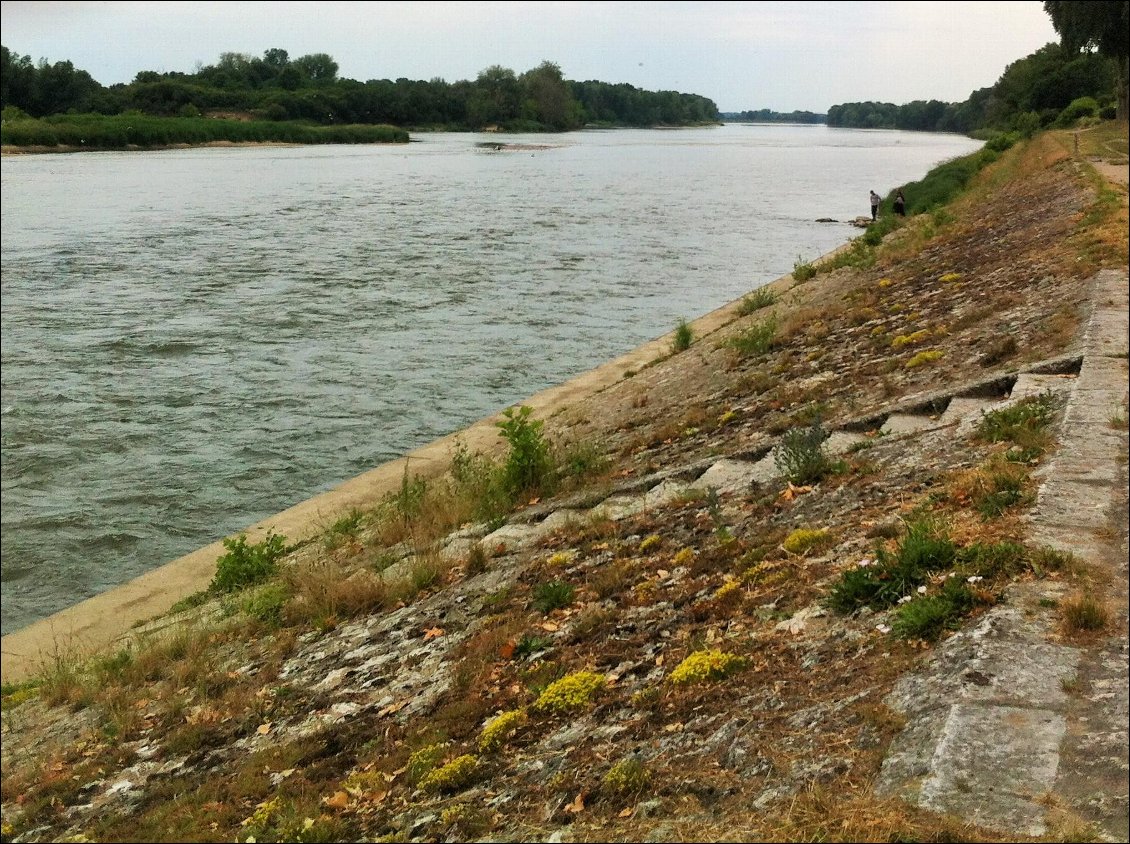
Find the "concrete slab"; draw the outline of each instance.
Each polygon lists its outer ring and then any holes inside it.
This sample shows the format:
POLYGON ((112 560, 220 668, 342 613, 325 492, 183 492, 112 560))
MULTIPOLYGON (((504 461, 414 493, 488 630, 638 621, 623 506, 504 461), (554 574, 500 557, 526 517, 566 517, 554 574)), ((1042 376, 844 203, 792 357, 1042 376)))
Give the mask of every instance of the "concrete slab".
POLYGON ((880 429, 881 434, 891 435, 913 433, 940 425, 939 420, 928 416, 913 414, 891 414, 880 429))

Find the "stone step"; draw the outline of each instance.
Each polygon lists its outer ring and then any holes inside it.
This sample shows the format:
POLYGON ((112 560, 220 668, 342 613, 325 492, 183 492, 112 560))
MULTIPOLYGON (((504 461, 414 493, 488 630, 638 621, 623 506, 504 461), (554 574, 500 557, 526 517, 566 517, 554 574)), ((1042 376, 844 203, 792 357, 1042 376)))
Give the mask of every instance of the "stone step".
POLYGON ((1073 375, 1053 374, 1021 373, 1013 387, 1009 399, 1014 402, 1039 395, 1049 390, 1056 393, 1071 390, 1078 376, 1073 375))
POLYGON ((838 456, 846 453, 859 443, 872 441, 874 439, 862 433, 850 431, 835 431, 823 443, 824 453, 830 456, 838 456))
POLYGON ((881 434, 889 435, 913 433, 939 425, 938 418, 929 416, 916 414, 891 414, 884 423, 880 430, 881 434))

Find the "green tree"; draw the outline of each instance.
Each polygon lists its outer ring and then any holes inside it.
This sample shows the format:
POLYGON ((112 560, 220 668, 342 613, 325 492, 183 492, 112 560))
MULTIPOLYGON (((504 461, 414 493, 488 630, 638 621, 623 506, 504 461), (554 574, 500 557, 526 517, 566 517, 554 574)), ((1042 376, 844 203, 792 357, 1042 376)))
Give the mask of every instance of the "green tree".
POLYGON ((1111 2, 1107 0, 1046 0, 1044 6, 1065 49, 1071 52, 1095 50, 1114 61, 1116 70, 1117 117, 1121 120, 1127 120, 1127 85, 1130 74, 1130 0, 1111 2))
POLYGON ((326 53, 316 53, 303 56, 294 60, 293 64, 310 80, 316 84, 332 83, 336 80, 339 68, 338 64, 326 53))
POLYGON ((546 61, 536 68, 523 74, 520 81, 524 90, 525 98, 523 109, 523 116, 541 123, 550 128, 560 131, 578 127, 580 119, 580 109, 563 77, 560 67, 554 63, 546 61))
POLYGON ((479 73, 474 85, 475 91, 468 105, 468 119, 473 126, 480 127, 492 124, 502 124, 517 117, 519 113, 520 95, 520 85, 513 71, 498 65, 492 65, 479 73))

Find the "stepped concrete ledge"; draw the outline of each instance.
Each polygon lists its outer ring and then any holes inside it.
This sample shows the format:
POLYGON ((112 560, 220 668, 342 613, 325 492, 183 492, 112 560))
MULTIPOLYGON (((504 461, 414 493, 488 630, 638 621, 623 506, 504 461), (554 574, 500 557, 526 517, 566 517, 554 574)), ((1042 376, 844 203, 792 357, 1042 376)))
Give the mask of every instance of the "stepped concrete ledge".
POLYGON ((1112 635, 1102 648, 1086 650, 1062 640, 1052 607, 1066 596, 1064 586, 1051 579, 1017 585, 977 625, 946 640, 920 674, 902 678, 887 699, 888 705, 908 718, 907 726, 892 744, 876 785, 879 794, 898 794, 931 810, 952 813, 984 825, 1032 837, 1054 833, 1055 812, 1067 812, 1089 824, 1103 840, 1127 841, 1128 774, 1127 561, 1127 516, 1126 431, 1111 425, 1116 415, 1125 418, 1127 395, 1127 273, 1107 270, 1097 275, 1081 365, 1076 378, 1054 373, 1019 375, 1009 400, 1065 385, 1069 389, 1058 451, 1050 462, 1029 519, 1030 541, 1078 556, 1109 583, 1104 595, 1113 610, 1112 635))

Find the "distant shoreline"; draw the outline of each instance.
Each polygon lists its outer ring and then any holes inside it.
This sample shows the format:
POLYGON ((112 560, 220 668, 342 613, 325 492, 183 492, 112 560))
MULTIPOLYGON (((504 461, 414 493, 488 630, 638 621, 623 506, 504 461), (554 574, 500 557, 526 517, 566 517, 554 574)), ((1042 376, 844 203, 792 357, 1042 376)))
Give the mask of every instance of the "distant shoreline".
POLYGON ((216 140, 198 144, 180 143, 145 147, 134 145, 118 148, 88 148, 83 146, 65 145, 48 146, 40 145, 30 145, 26 146, 10 145, 0 146, 0 156, 11 156, 45 154, 55 154, 79 152, 117 152, 158 151, 178 149, 208 148, 257 147, 294 147, 306 145, 295 142, 257 141, 237 141, 216 140))

